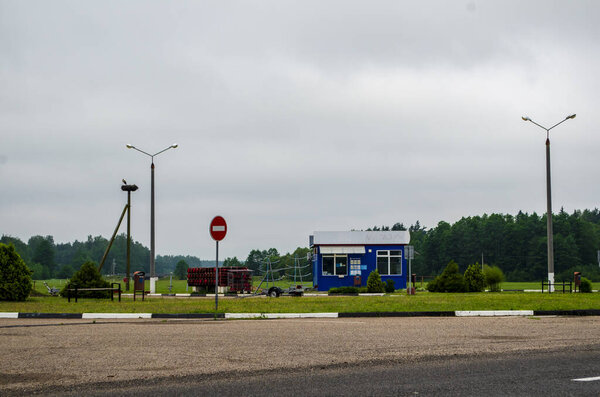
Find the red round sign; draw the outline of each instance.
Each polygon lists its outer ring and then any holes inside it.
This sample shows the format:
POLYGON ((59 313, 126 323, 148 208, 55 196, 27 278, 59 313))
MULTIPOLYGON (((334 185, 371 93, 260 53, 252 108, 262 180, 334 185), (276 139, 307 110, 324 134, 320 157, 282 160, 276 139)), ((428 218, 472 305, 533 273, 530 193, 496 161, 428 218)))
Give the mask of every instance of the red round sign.
POLYGON ((212 238, 216 241, 220 241, 224 239, 226 235, 227 231, 227 226, 226 222, 224 218, 220 216, 215 216, 210 224, 209 231, 212 238))

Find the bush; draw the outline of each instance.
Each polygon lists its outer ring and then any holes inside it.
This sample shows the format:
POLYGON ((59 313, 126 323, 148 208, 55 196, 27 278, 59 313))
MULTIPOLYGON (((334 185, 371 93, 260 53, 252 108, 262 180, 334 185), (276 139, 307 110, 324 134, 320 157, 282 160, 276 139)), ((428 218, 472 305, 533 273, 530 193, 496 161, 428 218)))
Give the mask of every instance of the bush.
MULTIPOLYGON (((67 284, 63 288, 60 293, 61 296, 66 297, 69 289, 77 287, 80 288, 110 288, 110 283, 104 280, 101 275, 94 262, 88 261, 83 264, 79 270, 75 272, 67 284)), ((111 291, 85 291, 81 292, 78 292, 79 297, 92 298, 110 298, 111 291)))
POLYGON ((592 291, 592 284, 590 280, 582 277, 581 279, 580 286, 580 292, 585 293, 591 293, 592 291))
POLYGON ((365 286, 361 287, 359 287, 358 290, 359 293, 368 293, 368 288, 365 286))
POLYGON ((385 292, 388 293, 392 293, 395 291, 395 287, 394 282, 392 279, 387 279, 385 285, 385 292))
POLYGON ((384 285, 378 272, 378 270, 373 270, 369 275, 367 281, 367 289, 368 293, 381 293, 385 292, 385 290, 384 285))
POLYGON ((464 276, 466 287, 466 292, 483 292, 485 285, 485 278, 480 265, 477 263, 469 266, 465 272, 464 276))
POLYGON ((12 244, 7 245, 0 243, 0 300, 15 301, 24 301, 29 295, 32 289, 32 285, 31 272, 19 255, 12 244))
POLYGON ((504 275, 502 271, 499 267, 495 266, 491 267, 485 264, 484 269, 485 284, 491 292, 500 292, 500 285, 504 280, 504 275))
POLYGON ((459 271, 458 264, 451 260, 440 276, 436 277, 435 279, 428 283, 427 288, 430 292, 466 292, 466 284, 463 275, 459 271))
POLYGON ((359 292, 359 288, 350 286, 345 286, 347 287, 342 287, 332 288, 328 291, 330 295, 331 294, 356 294, 359 292))

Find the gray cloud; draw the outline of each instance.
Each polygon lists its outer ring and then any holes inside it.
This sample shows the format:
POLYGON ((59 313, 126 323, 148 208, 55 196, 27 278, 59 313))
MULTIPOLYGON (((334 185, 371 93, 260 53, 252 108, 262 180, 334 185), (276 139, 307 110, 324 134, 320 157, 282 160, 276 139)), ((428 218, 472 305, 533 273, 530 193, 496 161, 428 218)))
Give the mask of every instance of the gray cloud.
POLYGON ((570 209, 597 206, 596 155, 599 140, 593 117, 600 83, 595 2, 391 2, 161 2, 34 2, 0 1, 0 132, 2 138, 0 214, 1 232, 26 238, 33 234, 54 234, 58 242, 112 232, 125 198, 118 186, 122 177, 141 187, 134 195, 134 237, 149 244, 149 159, 124 147, 129 142, 147 151, 157 151, 176 141, 181 146, 156 158, 158 252, 211 256, 213 248, 206 227, 218 212, 230 221, 230 233, 223 245, 224 254, 244 257, 251 248, 276 247, 284 252, 306 244, 307 235, 314 230, 352 229, 401 221, 408 224, 418 220, 428 226, 486 212, 545 211, 544 132, 520 120, 522 113, 550 126, 574 111, 579 116, 552 132, 554 207, 570 209))

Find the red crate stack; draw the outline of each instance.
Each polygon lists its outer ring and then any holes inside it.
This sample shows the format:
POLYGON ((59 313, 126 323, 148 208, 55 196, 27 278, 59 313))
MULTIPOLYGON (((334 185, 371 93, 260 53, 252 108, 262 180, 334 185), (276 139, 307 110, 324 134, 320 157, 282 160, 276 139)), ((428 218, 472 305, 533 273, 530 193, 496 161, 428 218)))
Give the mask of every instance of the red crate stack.
MULTIPOLYGON (((221 267, 219 270, 219 287, 230 287, 230 291, 234 292, 251 291, 251 280, 252 282, 251 272, 248 268, 242 267, 221 267)), ((187 274, 188 286, 205 287, 214 287, 216 270, 215 268, 202 267, 198 268, 188 268, 187 274)))

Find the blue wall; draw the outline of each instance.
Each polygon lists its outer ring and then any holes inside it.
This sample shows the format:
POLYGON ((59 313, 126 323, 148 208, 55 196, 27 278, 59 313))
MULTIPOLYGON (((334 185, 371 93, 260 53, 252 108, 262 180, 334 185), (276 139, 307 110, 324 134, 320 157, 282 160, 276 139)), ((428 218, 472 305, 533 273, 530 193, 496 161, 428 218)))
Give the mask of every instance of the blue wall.
POLYGON ((381 250, 402 250, 402 275, 398 276, 381 275, 382 281, 385 283, 387 279, 392 279, 396 289, 405 289, 407 284, 406 274, 407 272, 407 264, 404 253, 404 245, 379 245, 373 246, 365 245, 365 254, 348 254, 347 273, 345 276, 340 278, 339 275, 327 276, 322 275, 322 256, 319 249, 317 254, 313 256, 313 283, 319 291, 327 291, 332 288, 346 286, 354 286, 354 275, 350 275, 351 267, 350 263, 352 258, 360 258, 363 268, 361 271, 361 286, 366 286, 367 280, 370 273, 376 269, 376 251, 381 250), (366 270, 363 269, 366 265, 366 270))

